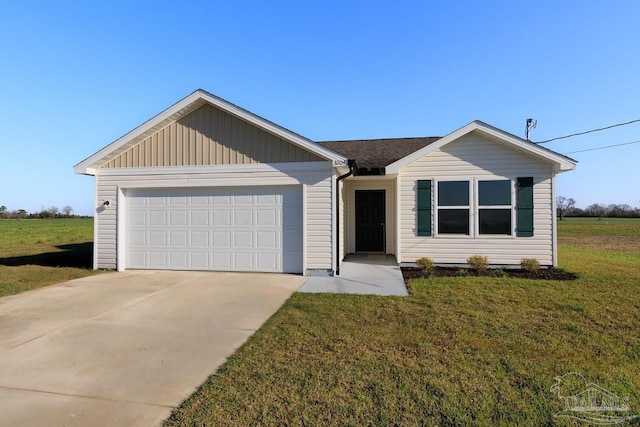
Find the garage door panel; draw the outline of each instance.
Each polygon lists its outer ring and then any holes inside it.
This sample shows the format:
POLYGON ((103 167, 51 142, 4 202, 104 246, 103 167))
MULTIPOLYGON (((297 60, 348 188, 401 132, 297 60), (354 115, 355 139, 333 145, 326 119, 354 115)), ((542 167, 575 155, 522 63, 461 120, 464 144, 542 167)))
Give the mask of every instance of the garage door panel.
POLYGON ((253 230, 247 231, 237 231, 233 233, 233 237, 232 248, 245 248, 252 249, 254 244, 253 241, 253 230))
POLYGON ((159 269, 164 269, 168 268, 167 260, 168 254, 163 251, 161 252, 153 250, 155 251, 149 251, 148 256, 148 263, 150 268, 159 269))
POLYGON ((257 253, 257 269, 261 271, 278 271, 278 254, 274 253, 257 253))
POLYGON ((175 251, 171 251, 169 254, 169 267, 173 269, 187 269, 189 266, 188 257, 188 252, 184 251, 180 252, 175 251))
POLYGON ((214 252, 212 255, 212 264, 211 269, 216 270, 232 270, 231 257, 231 252, 214 252))
POLYGON ((173 248, 174 247, 188 247, 188 234, 187 230, 183 230, 179 231, 169 231, 169 246, 173 248))
POLYGON ((209 241, 209 231, 204 230, 200 231, 190 231, 190 246, 194 248, 207 248, 210 246, 209 241))
POLYGON ((215 231, 212 233, 213 237, 213 247, 217 249, 226 249, 228 250, 232 248, 231 241, 231 231, 215 231))
POLYGON ((200 270, 210 270, 209 257, 209 252, 194 252, 196 251, 190 253, 191 261, 190 265, 191 269, 200 270))
POLYGON ((250 252, 236 252, 232 253, 232 257, 234 270, 240 270, 247 271, 254 270, 254 253, 250 252))
POLYGON ((204 226, 209 226, 209 210, 194 210, 190 212, 190 225, 195 227, 204 226))
POLYGON ((302 272, 302 190, 297 187, 183 189, 145 190, 130 190, 127 194, 127 268, 133 268, 289 272, 302 272))
POLYGON ((168 246, 167 243, 167 232, 163 230, 153 230, 148 232, 148 246, 153 247, 159 247, 163 248, 168 246))
POLYGON ((254 211, 251 209, 237 209, 233 211, 233 225, 240 227, 244 226, 245 227, 251 227, 254 225, 253 221, 253 217, 254 211))
POLYGON ((151 210, 148 214, 148 224, 151 226, 167 226, 167 212, 163 210, 151 210))
POLYGON ((231 219, 232 211, 224 208, 218 208, 212 212, 212 217, 213 221, 212 222, 213 226, 223 227, 227 227, 231 225, 231 219))

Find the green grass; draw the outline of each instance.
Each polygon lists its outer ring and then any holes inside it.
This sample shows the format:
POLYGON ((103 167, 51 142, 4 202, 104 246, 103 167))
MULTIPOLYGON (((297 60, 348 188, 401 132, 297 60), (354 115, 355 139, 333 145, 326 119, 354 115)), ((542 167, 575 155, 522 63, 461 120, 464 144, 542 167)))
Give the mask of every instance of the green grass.
POLYGON ((92 267, 93 219, 77 219, 22 220, 0 220, 0 296, 12 295, 28 290, 94 274, 92 267))
POLYGON ((562 221, 559 237, 573 239, 571 244, 563 243, 560 248, 561 268, 578 273, 581 279, 570 282, 537 281, 480 277, 422 279, 411 282, 415 293, 407 298, 320 294, 294 294, 274 316, 165 422, 165 426, 276 425, 536 425, 567 424, 566 420, 553 416, 564 407, 550 390, 555 377, 574 371, 614 393, 630 399, 631 414, 640 414, 640 255, 624 242, 613 250, 594 247, 593 237, 607 237, 613 246, 617 236, 636 239, 640 232, 640 221, 621 221, 610 225, 604 233, 600 222, 562 221))

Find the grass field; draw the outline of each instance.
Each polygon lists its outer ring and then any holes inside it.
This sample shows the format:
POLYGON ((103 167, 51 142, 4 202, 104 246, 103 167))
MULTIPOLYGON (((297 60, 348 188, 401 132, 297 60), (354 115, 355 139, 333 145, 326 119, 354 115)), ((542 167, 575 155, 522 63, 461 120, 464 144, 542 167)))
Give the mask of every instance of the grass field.
POLYGON ((86 276, 95 273, 92 269, 93 219, 74 219, 26 220, 0 220, 0 297, 19 293, 27 290, 86 276))
POLYGON ((640 414, 640 298, 640 220, 620 221, 567 219, 559 224, 561 268, 580 274, 579 281, 561 282, 490 278, 432 278, 413 281, 414 294, 407 298, 320 294, 296 294, 188 400, 166 421, 164 426, 279 425, 580 425, 554 415, 564 408, 558 396, 550 391, 556 377, 575 371, 621 397, 629 397, 630 411, 625 415, 640 414))

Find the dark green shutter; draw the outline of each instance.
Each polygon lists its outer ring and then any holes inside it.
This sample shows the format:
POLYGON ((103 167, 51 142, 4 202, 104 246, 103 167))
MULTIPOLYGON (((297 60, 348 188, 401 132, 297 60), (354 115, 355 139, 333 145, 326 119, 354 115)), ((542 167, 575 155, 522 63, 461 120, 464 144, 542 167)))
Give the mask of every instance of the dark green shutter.
POLYGON ((534 234, 534 217, 533 182, 533 177, 521 177, 517 179, 517 237, 532 237, 534 234))
POLYGON ((417 180, 417 236, 431 236, 432 232, 431 228, 432 220, 432 203, 431 190, 432 184, 431 180, 417 180))

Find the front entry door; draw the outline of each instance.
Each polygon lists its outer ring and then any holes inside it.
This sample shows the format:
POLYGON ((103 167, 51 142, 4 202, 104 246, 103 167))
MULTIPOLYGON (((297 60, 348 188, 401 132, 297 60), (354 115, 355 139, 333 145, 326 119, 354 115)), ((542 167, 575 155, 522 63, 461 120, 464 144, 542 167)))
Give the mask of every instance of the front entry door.
POLYGON ((356 251, 385 252, 385 190, 355 190, 355 207, 356 251))

